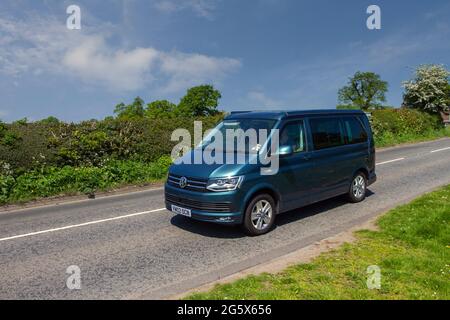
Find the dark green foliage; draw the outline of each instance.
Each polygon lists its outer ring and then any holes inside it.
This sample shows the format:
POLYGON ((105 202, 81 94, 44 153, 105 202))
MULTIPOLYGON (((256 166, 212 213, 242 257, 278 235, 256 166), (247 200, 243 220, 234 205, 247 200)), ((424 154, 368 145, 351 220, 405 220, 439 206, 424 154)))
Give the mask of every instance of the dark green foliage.
POLYGON ((16 124, 6 125, 6 132, 20 136, 20 140, 15 141, 14 145, 0 145, 0 160, 11 165, 15 172, 21 172, 29 170, 39 165, 62 167, 66 165, 75 166, 97 166, 111 159, 122 160, 130 160, 146 162, 152 162, 164 155, 169 155, 174 145, 179 142, 171 142, 171 135, 174 130, 180 128, 189 129, 193 134, 193 122, 197 120, 202 121, 204 130, 212 128, 224 115, 219 113, 216 117, 192 118, 179 117, 169 118, 136 118, 132 119, 110 118, 100 121, 85 121, 77 124, 60 122, 49 124, 40 122, 30 123, 25 126, 16 124))
POLYGON ((154 118, 152 119, 159 118, 170 117, 172 118, 176 116, 176 111, 177 105, 174 104, 166 100, 157 100, 147 105, 147 108, 145 112, 145 116, 149 118, 154 118))
POLYGON ((445 92, 446 90, 447 101, 446 99, 446 104, 449 105, 450 105, 450 82, 447 86, 445 92))
POLYGON ((126 105, 123 103, 118 104, 115 108, 114 113, 117 114, 117 117, 123 119, 130 119, 143 118, 145 114, 144 104, 145 104, 143 100, 139 97, 136 97, 133 103, 128 105, 126 105))
POLYGON ((217 90, 211 85, 203 85, 191 88, 190 88, 185 96, 181 100, 178 107, 178 111, 180 114, 197 117, 200 116, 209 116, 218 114, 217 105, 218 107, 218 102, 221 97, 221 93, 217 90))
POLYGON ((15 124, 25 126, 28 124, 28 120, 27 118, 24 118, 20 119, 12 123, 15 124))
POLYGON ((13 146, 20 138, 18 135, 8 130, 7 126, 2 122, 0 120, 0 145, 7 146, 13 146))
POLYGON ((388 83, 381 80, 379 75, 372 72, 361 72, 357 71, 354 76, 350 78, 348 84, 339 90, 338 95, 339 101, 343 104, 356 106, 361 109, 364 110, 378 109, 381 105, 381 103, 386 101, 385 93, 388 91, 388 83))
POLYGON ((50 116, 46 118, 39 121, 39 122, 43 124, 54 125, 59 124, 60 120, 53 116, 50 116))
POLYGON ((47 133, 47 126, 35 123, 29 123, 25 125, 16 122, 12 124, 7 124, 5 133, 0 143, 0 162, 8 163, 13 168, 16 173, 19 173, 33 167, 35 159, 50 158, 50 153, 47 149, 46 135, 47 133))
POLYGON ((198 117, 213 116, 220 113, 217 109, 219 101, 222 94, 211 85, 200 85, 189 89, 178 105, 166 100, 157 100, 150 103, 145 107, 145 103, 140 97, 136 97, 133 103, 126 105, 123 103, 118 104, 115 108, 114 112, 117 116, 117 118, 126 120, 148 118, 154 119, 158 118, 193 117, 198 117))

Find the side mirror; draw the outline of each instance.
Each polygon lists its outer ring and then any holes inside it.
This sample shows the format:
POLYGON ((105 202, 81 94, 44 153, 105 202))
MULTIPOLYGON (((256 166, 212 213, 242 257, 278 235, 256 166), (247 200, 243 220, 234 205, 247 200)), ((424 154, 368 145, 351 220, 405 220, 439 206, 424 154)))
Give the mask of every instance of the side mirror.
POLYGON ((294 152, 292 146, 288 145, 284 145, 286 146, 280 146, 278 151, 278 155, 281 157, 285 157, 293 154, 294 152))

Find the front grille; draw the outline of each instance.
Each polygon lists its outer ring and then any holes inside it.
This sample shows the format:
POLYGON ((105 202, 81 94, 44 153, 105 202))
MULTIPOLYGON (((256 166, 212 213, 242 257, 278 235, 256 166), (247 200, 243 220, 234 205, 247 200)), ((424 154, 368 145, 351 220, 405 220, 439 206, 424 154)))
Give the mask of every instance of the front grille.
POLYGON ((165 193, 165 197, 166 201, 172 204, 187 208, 187 209, 191 209, 210 212, 220 212, 218 213, 227 212, 232 212, 230 203, 222 202, 205 202, 194 200, 184 198, 180 197, 167 193, 165 193))
MULTIPOLYGON (((200 192, 207 192, 206 185, 207 187, 207 180, 205 179, 194 178, 186 177, 187 179, 187 184, 185 188, 183 189, 188 190, 200 192)), ((176 187, 181 188, 179 184, 180 180, 182 176, 171 174, 169 174, 168 179, 169 186, 170 185, 176 187)))

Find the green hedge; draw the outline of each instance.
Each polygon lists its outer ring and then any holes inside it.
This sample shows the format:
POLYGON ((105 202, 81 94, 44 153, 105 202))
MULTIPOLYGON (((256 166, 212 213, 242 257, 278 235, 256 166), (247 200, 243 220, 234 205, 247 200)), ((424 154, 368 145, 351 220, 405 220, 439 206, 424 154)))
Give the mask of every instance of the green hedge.
POLYGON ((211 128, 224 117, 221 113, 217 116, 198 118, 184 118, 140 119, 128 120, 109 118, 101 121, 91 120, 76 124, 70 123, 42 123, 38 122, 25 124, 18 123, 6 125, 8 132, 19 137, 10 145, 0 144, 0 163, 8 163, 17 175, 40 166, 63 167, 67 165, 72 166, 98 166, 108 160, 131 160, 139 162, 152 162, 164 155, 169 155, 176 142, 171 142, 170 138, 173 131, 178 128, 186 128, 193 134, 193 124, 195 120, 202 121, 204 130, 211 128))
POLYGON ((372 112, 372 127, 375 135, 378 136, 386 132, 390 132, 394 134, 403 134, 407 133, 418 134, 425 133, 431 130, 436 130, 442 128, 442 121, 438 115, 433 115, 412 109, 405 109, 393 109, 377 110, 372 112))
POLYGON ((431 138, 446 135, 441 119, 438 115, 434 115, 413 109, 393 109, 377 110, 372 112, 372 119, 371 119, 374 136, 377 146, 383 146, 392 145, 405 142, 412 142, 428 138, 431 138))

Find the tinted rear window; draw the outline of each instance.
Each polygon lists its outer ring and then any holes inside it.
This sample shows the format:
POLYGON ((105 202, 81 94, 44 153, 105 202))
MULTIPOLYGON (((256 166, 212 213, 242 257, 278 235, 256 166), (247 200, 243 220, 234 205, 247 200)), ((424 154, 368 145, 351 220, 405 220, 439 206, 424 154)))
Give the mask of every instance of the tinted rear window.
POLYGON ((318 150, 340 146, 345 144, 343 132, 339 118, 317 118, 313 119, 310 119, 310 123, 314 146, 316 150, 318 150))
POLYGON ((362 143, 367 141, 368 137, 366 132, 362 126, 361 122, 356 118, 354 117, 345 117, 344 119, 343 117, 343 122, 345 130, 344 130, 346 138, 347 143, 349 144, 353 144, 362 143))

